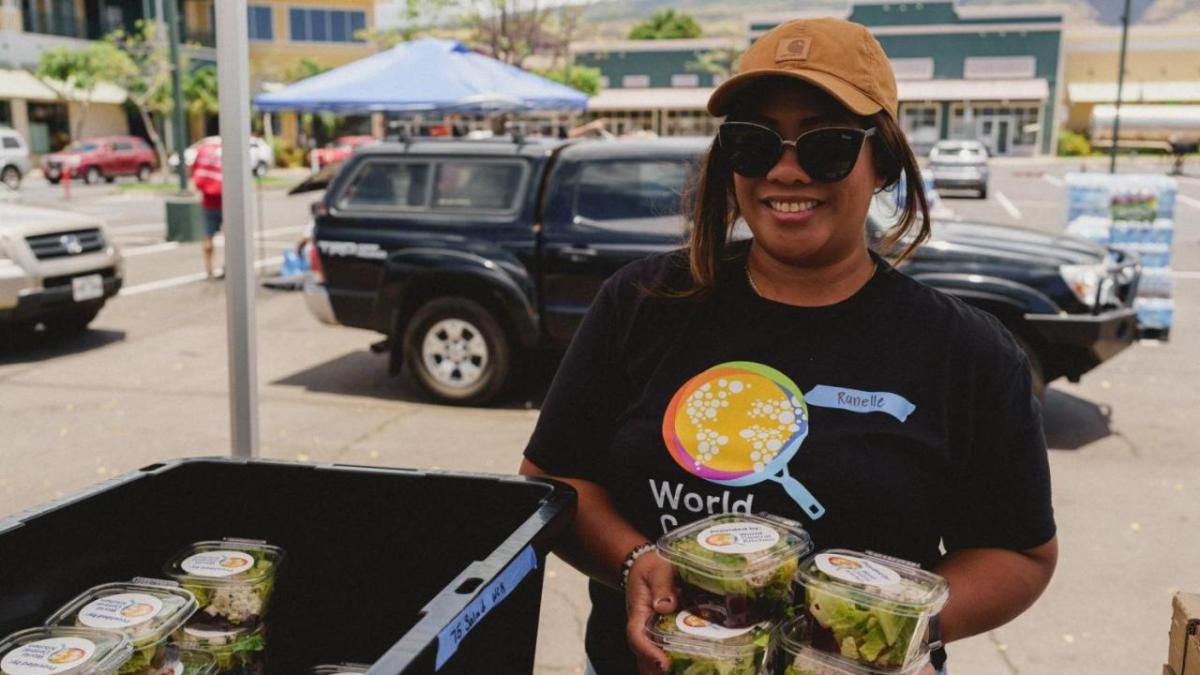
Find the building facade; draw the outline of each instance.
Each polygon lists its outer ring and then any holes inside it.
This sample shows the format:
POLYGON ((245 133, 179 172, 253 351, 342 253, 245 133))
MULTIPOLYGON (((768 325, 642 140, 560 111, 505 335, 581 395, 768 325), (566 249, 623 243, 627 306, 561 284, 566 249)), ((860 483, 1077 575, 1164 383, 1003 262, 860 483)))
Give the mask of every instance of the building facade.
MULTIPOLYGON (((1062 64, 1063 22, 1060 10, 1031 7, 970 8, 946 2, 860 2, 840 16, 869 27, 890 58, 898 80, 900 121, 916 151, 925 152, 939 139, 980 139, 998 155, 1035 155, 1054 151, 1062 64)), ((708 133, 713 123, 700 121, 707 96, 721 77, 686 78, 689 65, 722 46, 714 41, 661 41, 643 46, 634 41, 604 45, 582 44, 573 49, 577 62, 602 69, 610 87, 588 103, 595 116, 617 110, 630 127, 642 122, 660 134, 677 133, 667 121, 690 115, 688 129, 708 133)), ((748 16, 748 44, 782 22, 801 17, 829 16, 829 12, 809 13, 799 11, 748 16)))
MULTIPOLYGON (((1162 141, 1171 136, 1172 128, 1192 140, 1200 136, 1200 25, 1135 26, 1130 28, 1121 103, 1122 140, 1162 141), (1163 124, 1135 126, 1124 121, 1145 116, 1160 119, 1163 124), (1143 139, 1138 131, 1146 132, 1143 139)), ((1061 103, 1065 112, 1065 128, 1087 135, 1096 143, 1108 130, 1093 127, 1098 113, 1100 117, 1110 117, 1117 97, 1117 79, 1121 31, 1114 27, 1093 27, 1068 31, 1065 41, 1065 86, 1062 91, 1061 103)))

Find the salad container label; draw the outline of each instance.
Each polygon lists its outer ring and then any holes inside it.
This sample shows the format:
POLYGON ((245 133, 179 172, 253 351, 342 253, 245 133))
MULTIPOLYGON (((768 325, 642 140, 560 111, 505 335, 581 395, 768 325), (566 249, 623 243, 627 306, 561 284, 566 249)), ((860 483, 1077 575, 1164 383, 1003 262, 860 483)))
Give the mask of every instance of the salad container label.
POLYGON ((79 623, 89 627, 103 629, 119 629, 128 628, 148 622, 161 613, 163 609, 163 603, 159 598, 143 593, 120 593, 96 599, 80 610, 78 617, 79 623))
POLYGON ((684 610, 678 613, 676 619, 676 626, 682 633, 715 640, 725 640, 747 634, 760 627, 756 625, 743 628, 727 628, 684 610))
POLYGON ((84 663, 94 655, 97 649, 96 644, 89 640, 77 637, 60 637, 40 640, 23 645, 5 655, 0 661, 0 670, 9 675, 51 675, 67 671, 84 663))
POLYGON ((850 555, 840 554, 820 553, 815 558, 815 565, 819 570, 832 577, 851 583, 880 587, 887 587, 901 583, 901 577, 896 571, 862 558, 850 555))
POLYGON ((180 566, 183 571, 189 574, 202 577, 217 578, 223 578, 242 573, 252 568, 255 564, 254 557, 242 551, 230 550, 215 550, 196 553, 183 560, 180 566))
POLYGON ((777 529, 753 522, 735 522, 721 524, 706 528, 696 535, 696 541, 704 548, 715 553, 728 554, 750 554, 767 550, 779 543, 781 537, 777 529))

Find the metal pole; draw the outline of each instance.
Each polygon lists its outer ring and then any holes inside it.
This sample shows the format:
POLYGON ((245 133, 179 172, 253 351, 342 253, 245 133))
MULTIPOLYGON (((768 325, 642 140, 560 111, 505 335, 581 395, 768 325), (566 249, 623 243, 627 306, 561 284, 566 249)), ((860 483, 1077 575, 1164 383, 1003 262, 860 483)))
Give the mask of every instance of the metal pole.
POLYGON ((256 217, 251 193, 254 182, 251 177, 249 136, 251 127, 249 98, 247 0, 223 0, 216 3, 220 129, 222 153, 223 219, 226 241, 225 254, 231 425, 231 450, 234 457, 257 457, 259 449, 257 394, 253 239, 256 217))
POLYGON ((1131 0, 1125 0, 1124 8, 1122 33, 1120 50, 1117 92, 1113 125, 1112 144, 1110 158, 1110 174, 1116 173, 1116 167, 1120 126, 1120 111, 1123 91, 1127 46, 1127 41, 1130 21, 1131 7, 1131 0))
POLYGON ((185 128, 186 122, 182 91, 182 70, 179 51, 179 26, 177 0, 164 0, 164 16, 167 27, 167 38, 172 69, 173 115, 172 130, 174 149, 178 159, 178 183, 180 193, 187 192, 188 188, 187 170, 184 155, 186 144, 185 128))

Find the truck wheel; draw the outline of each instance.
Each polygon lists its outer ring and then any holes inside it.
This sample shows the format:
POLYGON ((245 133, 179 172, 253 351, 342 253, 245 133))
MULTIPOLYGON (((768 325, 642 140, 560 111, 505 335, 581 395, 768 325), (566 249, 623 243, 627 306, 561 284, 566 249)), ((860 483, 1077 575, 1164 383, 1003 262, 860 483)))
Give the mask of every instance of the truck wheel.
POLYGON ((84 174, 84 180, 86 184, 92 185, 98 183, 102 176, 100 168, 93 166, 87 168, 84 174))
POLYGON ((13 190, 17 190, 19 188, 22 176, 19 170, 13 166, 6 166, 0 173, 0 182, 6 185, 13 190))
POLYGON ((408 322, 403 342, 406 365, 416 381, 430 396, 442 402, 459 405, 482 405, 494 399, 506 386, 511 364, 511 351, 508 337, 503 328, 486 308, 471 300, 447 297, 432 300, 421 307, 408 322))
POLYGON ((1039 357, 1036 351, 1028 341, 1019 336, 1015 336, 1018 343, 1026 355, 1030 365, 1031 383, 1031 389, 1033 394, 1041 404, 1045 402, 1046 384, 1043 368, 1039 357))
POLYGON ((253 170, 253 175, 258 178, 266 177, 269 169, 268 165, 264 162, 259 161, 254 167, 253 170))

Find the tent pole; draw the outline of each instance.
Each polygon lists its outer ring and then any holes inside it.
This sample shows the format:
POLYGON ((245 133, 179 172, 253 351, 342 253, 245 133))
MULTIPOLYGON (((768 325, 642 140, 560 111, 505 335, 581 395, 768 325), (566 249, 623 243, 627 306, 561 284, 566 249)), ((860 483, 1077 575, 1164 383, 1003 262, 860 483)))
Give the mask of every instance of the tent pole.
POLYGON ((226 235, 226 292, 231 425, 231 454, 236 457, 250 458, 259 455, 259 433, 257 395, 253 237, 256 227, 256 213, 253 207, 249 152, 250 113, 249 98, 247 14, 246 0, 225 0, 215 3, 217 24, 218 81, 221 123, 223 198, 223 218, 226 235))

